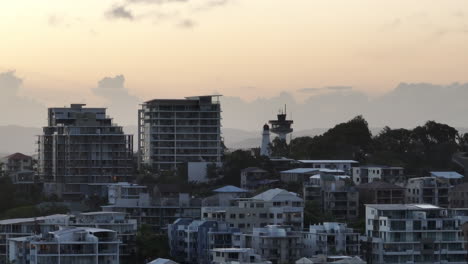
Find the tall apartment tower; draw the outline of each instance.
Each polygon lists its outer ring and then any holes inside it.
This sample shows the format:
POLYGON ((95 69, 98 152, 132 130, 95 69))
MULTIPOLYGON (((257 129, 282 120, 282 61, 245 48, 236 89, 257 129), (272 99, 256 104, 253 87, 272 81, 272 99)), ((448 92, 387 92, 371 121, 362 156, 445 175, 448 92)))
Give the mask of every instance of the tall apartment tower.
POLYGON ((221 133, 221 108, 219 100, 220 95, 211 95, 207 96, 187 97, 184 99, 157 99, 145 102, 139 111, 139 146, 140 164, 145 165, 157 170, 172 170, 176 169, 178 164, 189 162, 200 162, 217 163, 221 161, 223 151, 221 133))
POLYGON ((43 134, 38 137, 38 169, 39 175, 45 183, 45 192, 56 194, 66 200, 78 200, 84 197, 94 195, 102 196, 107 195, 106 186, 110 183, 129 181, 132 176, 133 164, 133 136, 124 134, 122 127, 112 123, 112 118, 106 116, 106 108, 84 108, 85 104, 72 104, 71 107, 53 108, 48 108, 48 125, 43 128, 43 134))

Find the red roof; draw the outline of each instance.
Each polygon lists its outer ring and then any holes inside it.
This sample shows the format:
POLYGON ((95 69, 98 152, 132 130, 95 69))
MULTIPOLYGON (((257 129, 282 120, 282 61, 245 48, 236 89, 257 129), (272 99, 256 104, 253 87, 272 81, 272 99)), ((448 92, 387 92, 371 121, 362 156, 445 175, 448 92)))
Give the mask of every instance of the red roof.
POLYGON ((6 157, 8 159, 18 160, 23 159, 30 159, 31 157, 32 156, 28 156, 21 153, 15 153, 6 157))

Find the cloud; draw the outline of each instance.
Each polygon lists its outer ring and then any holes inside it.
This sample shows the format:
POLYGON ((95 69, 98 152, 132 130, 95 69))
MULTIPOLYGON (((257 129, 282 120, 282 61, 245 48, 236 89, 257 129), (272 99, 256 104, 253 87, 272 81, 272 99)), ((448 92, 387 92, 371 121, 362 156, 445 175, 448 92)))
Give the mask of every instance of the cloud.
POLYGON ((125 86, 125 75, 117 75, 113 77, 105 77, 98 82, 97 87, 91 90, 95 95, 105 100, 106 103, 109 108, 109 114, 116 119, 118 123, 127 125, 132 124, 136 125, 136 115, 138 107, 141 102, 139 98, 130 94, 128 89, 125 86))
POLYGON ((112 19, 121 19, 134 20, 135 17, 134 16, 131 10, 130 10, 125 6, 115 6, 110 9, 110 10, 106 12, 107 17, 111 18, 112 19))
POLYGON ((138 3, 153 4, 157 4, 159 5, 169 3, 180 3, 189 2, 189 0, 127 0, 128 3, 138 3))
POLYGON ((183 20, 182 20, 177 23, 177 27, 183 28, 186 29, 190 29, 196 26, 196 24, 193 20, 189 19, 185 19, 183 20))
POLYGON ((16 75, 16 71, 8 71, 0 73, 0 90, 1 94, 0 99, 0 125, 19 124, 26 124, 43 125, 42 121, 46 114, 46 110, 45 106, 31 99, 19 95, 21 88, 23 85, 24 80, 16 75))
POLYGON ((326 89, 330 90, 339 91, 348 90, 352 90, 352 87, 350 86, 327 86, 326 89))
POLYGON ((321 88, 301 88, 303 89, 298 89, 297 92, 304 93, 314 93, 325 89, 321 88))

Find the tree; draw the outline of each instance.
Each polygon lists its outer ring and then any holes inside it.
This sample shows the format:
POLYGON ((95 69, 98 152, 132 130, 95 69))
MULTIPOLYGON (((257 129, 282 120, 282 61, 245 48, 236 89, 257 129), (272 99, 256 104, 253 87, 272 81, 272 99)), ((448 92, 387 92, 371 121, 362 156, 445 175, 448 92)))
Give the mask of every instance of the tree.
POLYGON ((271 156, 276 157, 289 157, 290 155, 290 153, 288 145, 286 141, 286 140, 281 139, 278 137, 276 137, 272 142, 269 146, 271 152, 271 156))
POLYGON ((307 226, 311 224, 319 224, 325 222, 334 222, 335 220, 334 216, 328 211, 323 212, 323 211, 320 205, 317 201, 306 201, 304 209, 304 226, 307 226))
POLYGON ((152 230, 151 226, 145 225, 141 225, 137 233, 136 237, 137 255, 137 259, 138 263, 146 263, 157 258, 169 258, 169 250, 170 252, 168 237, 164 234, 157 234, 152 230))
POLYGON ((249 167, 259 166, 260 164, 258 160, 248 151, 241 150, 237 150, 231 153, 225 154, 224 159, 223 170, 224 178, 223 183, 228 184, 240 186, 240 174, 242 169, 249 167))
POLYGON ((216 163, 210 163, 206 165, 206 175, 209 180, 215 179, 219 176, 218 167, 216 163))

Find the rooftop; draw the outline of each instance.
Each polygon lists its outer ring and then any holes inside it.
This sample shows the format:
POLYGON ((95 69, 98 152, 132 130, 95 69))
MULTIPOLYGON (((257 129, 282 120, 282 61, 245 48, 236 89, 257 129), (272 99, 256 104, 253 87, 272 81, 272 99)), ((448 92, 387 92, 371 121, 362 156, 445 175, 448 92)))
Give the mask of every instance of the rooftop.
POLYGON ((333 169, 319 168, 294 168, 296 169, 285 170, 287 171, 282 171, 279 173, 308 173, 315 172, 332 173, 344 173, 344 171, 342 170, 333 169))
POLYGON ((298 160, 299 162, 304 163, 358 163, 358 161, 350 160, 298 160))
POLYGON ((443 171, 437 172, 434 171, 430 172, 431 176, 440 177, 438 178, 455 179, 462 179, 464 176, 456 172, 452 171, 443 171))
POLYGON ((241 253, 248 252, 252 250, 251 248, 215 248, 211 250, 215 252, 233 253, 237 253, 237 252, 241 253))
POLYGON ((247 193, 248 191, 244 189, 235 186, 229 185, 213 190, 213 192, 222 193, 247 193))
POLYGON ((423 209, 424 210, 431 210, 444 209, 442 208, 434 205, 428 204, 366 204, 366 207, 369 207, 380 210, 410 210, 410 211, 423 209))
POLYGON ((297 201, 303 201, 297 194, 293 192, 289 192, 283 189, 275 188, 276 189, 271 189, 257 195, 251 198, 252 199, 256 200, 271 201, 276 200, 280 198, 280 196, 288 196, 292 198, 297 201))
POLYGON ((25 159, 29 159, 32 157, 21 153, 15 153, 5 157, 5 159, 20 160, 25 159))
POLYGON ((59 218, 61 219, 65 218, 70 217, 69 215, 61 214, 58 214, 54 215, 44 216, 32 218, 16 218, 12 219, 0 220, 0 225, 6 225, 15 224, 32 222, 48 220, 49 219, 55 219, 59 218))
POLYGON ((363 189, 389 189, 387 190, 394 189, 398 189, 403 190, 406 188, 397 185, 388 183, 383 181, 374 181, 370 183, 361 184, 356 186, 356 187, 358 190, 363 189))
POLYGON ((242 172, 269 172, 265 170, 257 167, 249 167, 244 169, 243 168, 242 172))

